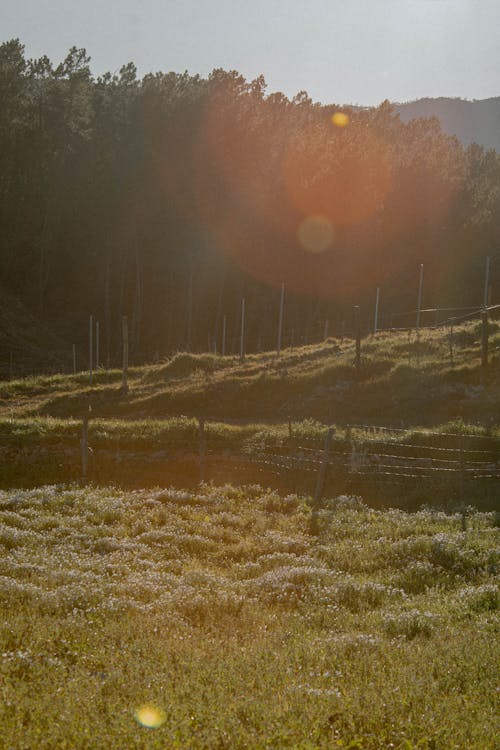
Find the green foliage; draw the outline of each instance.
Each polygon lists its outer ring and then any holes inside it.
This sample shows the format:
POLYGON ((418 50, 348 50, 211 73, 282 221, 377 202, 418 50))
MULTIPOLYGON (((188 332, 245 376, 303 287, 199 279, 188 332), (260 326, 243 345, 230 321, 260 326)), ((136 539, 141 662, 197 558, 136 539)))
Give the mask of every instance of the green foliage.
POLYGON ((465 600, 468 606, 471 610, 476 612, 487 611, 495 611, 499 609, 500 601, 500 593, 498 585, 486 583, 475 587, 471 586, 464 589, 459 592, 460 598, 465 600))
POLYGON ((247 299, 246 351, 276 347, 277 287, 287 283, 284 344, 321 340, 326 320, 352 328, 349 310, 354 303, 363 305, 363 320, 372 307, 374 286, 383 285, 382 300, 390 300, 391 313, 408 307, 408 294, 414 295, 416 260, 433 265, 424 293, 442 304, 476 304, 481 292, 483 261, 499 228, 500 159, 476 145, 465 149, 441 131, 436 120, 424 119, 403 123, 387 101, 375 109, 347 109, 349 126, 337 129, 330 120, 337 106, 314 104, 304 91, 290 100, 281 93, 268 94, 262 75, 250 82, 235 71, 215 70, 205 78, 185 73, 149 74, 139 81, 134 63, 124 64, 117 74, 92 75, 86 49, 71 48, 62 63, 52 63, 46 56, 27 60, 22 43, 16 39, 0 44, 0 196, 0 285, 61 336, 56 358, 40 344, 39 322, 30 343, 18 333, 28 316, 20 311, 14 316, 14 335, 0 335, 0 360, 21 374, 34 367, 72 367, 72 342, 77 344, 78 367, 86 365, 88 348, 86 337, 89 310, 101 324, 101 360, 118 366, 121 347, 120 316, 129 314, 131 360, 140 364, 186 348, 196 352, 221 341, 223 315, 227 320, 227 352, 238 354, 239 311, 242 293, 247 299), (314 256, 304 250, 296 233, 304 218, 312 214, 327 217, 335 230, 335 247, 314 256))
POLYGON ((175 355, 165 364, 155 368, 151 368, 149 375, 146 375, 146 379, 150 379, 156 381, 185 378, 196 373, 210 374, 220 369, 234 365, 234 361, 209 354, 196 355, 185 352, 180 352, 175 355))
POLYGON ((435 626, 436 620, 436 616, 429 612, 422 612, 418 610, 410 610, 396 615, 388 614, 383 622, 384 630, 391 636, 403 636, 410 640, 414 638, 418 635, 430 636, 435 626))

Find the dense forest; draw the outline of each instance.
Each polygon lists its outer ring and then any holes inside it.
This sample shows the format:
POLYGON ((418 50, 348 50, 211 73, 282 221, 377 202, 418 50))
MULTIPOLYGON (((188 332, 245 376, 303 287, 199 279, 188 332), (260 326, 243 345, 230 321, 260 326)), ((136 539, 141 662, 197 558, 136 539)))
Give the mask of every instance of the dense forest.
MULTIPOLYGON (((354 303, 360 306, 364 325, 372 314, 376 286, 381 288, 381 316, 415 308, 420 262, 425 264, 424 305, 454 306, 481 303, 485 256, 498 254, 500 234, 500 155, 474 144, 464 148, 456 138, 445 135, 436 119, 414 119, 404 124, 388 101, 371 110, 314 103, 304 91, 290 99, 280 93, 267 93, 263 76, 249 82, 236 72, 216 69, 206 78, 186 73, 152 73, 139 80, 132 62, 116 73, 94 77, 86 51, 73 47, 63 62, 54 66, 48 58, 27 59, 19 39, 0 45, 0 287, 68 344, 68 366, 72 341, 84 352, 89 314, 100 321, 103 363, 119 361, 122 314, 129 315, 132 360, 138 364, 180 349, 204 350, 220 341, 223 317, 227 318, 228 348, 236 346, 242 297, 246 298, 248 351, 275 345, 281 283, 286 285, 285 345, 321 335, 326 319, 333 334, 344 320, 349 327, 354 303)), ((498 291, 499 261, 492 263, 493 294, 498 291)))

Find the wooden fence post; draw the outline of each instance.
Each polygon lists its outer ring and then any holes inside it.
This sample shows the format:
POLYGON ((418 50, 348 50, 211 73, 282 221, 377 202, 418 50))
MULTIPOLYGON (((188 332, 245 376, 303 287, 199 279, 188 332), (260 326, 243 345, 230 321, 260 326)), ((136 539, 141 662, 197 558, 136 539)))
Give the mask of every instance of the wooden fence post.
POLYGON ((423 278, 424 266, 422 263, 420 266, 419 288, 418 291, 417 314, 416 319, 416 356, 417 366, 420 366, 420 332, 421 310, 422 305, 423 285, 423 278))
POLYGON ((465 507, 465 505, 462 509, 461 518, 461 530, 465 532, 466 530, 467 532, 467 511, 465 507))
POLYGON ((489 334, 488 313, 485 309, 481 314, 481 364, 484 371, 488 365, 488 352, 489 344, 488 340, 489 334))
POLYGON ((462 434, 460 437, 459 449, 460 451, 459 455, 460 469, 460 493, 462 502, 464 501, 465 491, 465 468, 464 445, 464 438, 462 434))
POLYGON ((360 310, 359 306, 354 306, 354 317, 355 339, 356 354, 355 357, 355 365, 358 378, 360 373, 361 359, 361 339, 360 316, 360 310))
POLYGON ((73 352, 73 374, 77 375, 76 374, 76 346, 74 343, 72 348, 73 352))
POLYGON ((96 321, 96 331, 95 352, 96 356, 95 357, 95 367, 98 371, 100 362, 99 363, 100 357, 100 330, 99 321, 96 321))
POLYGON ((241 319, 240 342, 240 363, 243 363, 245 359, 245 342, 244 338, 245 330, 245 298, 242 298, 241 315, 241 319))
POLYGON ((93 317, 91 314, 89 317, 89 384, 92 384, 93 380, 93 317))
POLYGON ((488 302, 489 283, 490 267, 490 256, 486 256, 485 275, 484 283, 483 302, 483 306, 487 308, 488 302))
POLYGON ((348 470, 349 474, 356 473, 358 470, 357 445, 355 440, 353 439, 352 432, 351 428, 348 428, 346 436, 349 442, 350 450, 349 465, 348 470))
POLYGON ((311 530, 315 535, 318 531, 318 518, 319 504, 322 498, 327 474, 330 452, 330 447, 334 429, 329 427, 325 440, 322 458, 318 474, 315 491, 311 521, 311 530))
POLYGON ((127 316, 122 316, 122 341, 123 353, 122 376, 122 389, 124 393, 128 393, 128 321, 127 316))
POLYGON ((226 317, 224 314, 223 318, 222 337, 221 355, 224 357, 226 353, 226 317))
POLYGON ((460 439, 459 448, 460 452, 459 454, 460 476, 460 495, 462 508, 461 521, 461 526, 463 531, 465 531, 467 523, 465 505, 465 468, 464 445, 464 436, 460 434, 460 439))
POLYGON ((377 333, 378 327, 379 302, 380 298, 380 287, 377 287, 376 292, 375 312, 374 317, 374 335, 377 333))
POLYGON ((285 284, 282 282, 281 289, 280 305, 279 316, 278 330, 277 351, 277 356, 280 356, 282 341, 283 314, 284 310, 285 288, 285 284))
POLYGON ((206 443, 205 424, 205 420, 201 418, 198 419, 199 427, 199 461, 200 483, 205 481, 206 453, 206 443))
POLYGON ((82 428, 81 443, 81 454, 82 476, 82 482, 86 484, 87 478, 88 456, 88 426, 89 418, 87 414, 83 418, 82 428))
POLYGON ((421 314, 422 298, 423 290, 423 278, 424 266, 422 263, 420 266, 419 286, 418 290, 417 311, 416 322, 416 326, 417 338, 419 335, 420 324, 421 314))

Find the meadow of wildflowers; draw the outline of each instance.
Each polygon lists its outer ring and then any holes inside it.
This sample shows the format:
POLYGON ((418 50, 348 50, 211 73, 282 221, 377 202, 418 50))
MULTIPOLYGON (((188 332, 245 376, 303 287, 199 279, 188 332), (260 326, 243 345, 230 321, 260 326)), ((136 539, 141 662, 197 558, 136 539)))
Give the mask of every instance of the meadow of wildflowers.
POLYGON ((59 486, 0 492, 0 747, 31 750, 38 748, 344 748, 417 750, 494 749, 498 731, 498 530, 494 513, 470 513, 465 532, 459 515, 427 510, 411 514, 398 510, 371 510, 355 497, 327 501, 319 516, 319 536, 309 534, 310 507, 295 494, 284 498, 256 486, 241 488, 204 485, 194 492, 174 489, 129 491, 107 488, 59 486))

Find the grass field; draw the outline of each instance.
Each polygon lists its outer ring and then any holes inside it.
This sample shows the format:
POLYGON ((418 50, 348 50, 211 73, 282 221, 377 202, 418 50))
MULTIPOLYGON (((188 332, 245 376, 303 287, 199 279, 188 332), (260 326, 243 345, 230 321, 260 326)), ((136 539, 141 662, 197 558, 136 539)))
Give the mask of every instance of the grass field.
POLYGON ((415 342, 415 333, 382 333, 362 341, 362 368, 358 379, 354 367, 354 343, 330 338, 322 343, 284 351, 278 359, 273 352, 248 356, 242 365, 237 358, 205 354, 179 353, 164 363, 130 369, 130 391, 126 395, 121 391, 121 371, 102 369, 95 373, 92 387, 88 382, 88 374, 43 376, 0 383, 0 418, 81 417, 91 403, 94 417, 126 419, 190 416, 251 421, 313 418, 323 423, 368 423, 436 426, 458 417, 490 426, 500 399, 500 326, 494 321, 490 325, 490 363, 487 372, 482 371, 480 359, 480 326, 474 322, 455 327, 453 336, 443 329, 422 331, 420 343, 415 342))
MULTIPOLYGON (((305 498, 252 485, 237 488, 224 482, 244 482, 243 459, 263 450, 286 451, 303 442, 320 449, 328 424, 335 424, 333 451, 367 439, 362 429, 346 431, 347 423, 369 423, 407 428, 389 434, 389 441, 422 444, 429 431, 464 435, 465 447, 496 445, 500 391, 499 325, 491 324, 489 368, 481 369, 478 324, 456 327, 452 338, 443 330, 425 331, 419 345, 406 334, 382 334, 363 341, 362 373, 355 376, 353 342, 334 340, 281 353, 252 355, 241 365, 236 358, 180 353, 163 363, 130 369, 129 392, 123 394, 119 370, 98 370, 90 387, 87 374, 43 376, 0 383, 0 579, 0 747, 15 750, 74 748, 280 749, 353 748, 360 750, 493 750, 498 732, 498 514, 469 508, 465 531, 457 499, 425 491, 427 508, 414 513, 368 508, 360 498, 346 496, 326 501, 319 515, 319 534, 310 534, 311 509, 305 498), (207 418, 208 464, 219 471, 216 484, 198 485, 198 416, 207 418), (94 486, 58 483, 80 477, 81 418, 90 408, 90 473, 94 486), (175 469, 192 489, 151 489, 173 479, 175 469)), ((385 505, 412 507, 410 493, 417 486, 384 498, 385 505)), ((477 491, 464 499, 481 506, 477 491)), ((302 485, 289 474, 294 493, 302 485)), ((313 491, 308 478, 303 491, 313 491)))
MULTIPOLYGON (((376 431, 370 429, 334 427, 331 448, 334 463, 327 474, 325 491, 332 496, 344 493, 361 494, 372 507, 397 507, 412 511, 429 502, 436 508, 454 511, 466 505, 473 505, 482 510, 492 510, 498 506, 500 488, 494 478, 500 467, 500 427, 469 424, 457 420, 430 431, 424 428, 376 431), (408 452, 408 446, 413 446, 409 455, 429 456, 429 445, 433 457, 452 456, 455 472, 430 472, 430 477, 420 476, 419 483, 397 475, 400 470, 389 467, 381 470, 396 472, 395 476, 377 476, 379 458, 369 474, 352 468, 353 452, 363 460, 366 450, 384 453, 408 452), (472 479, 457 470, 457 446, 465 451, 466 460, 483 459, 487 474, 493 472, 493 477, 472 479), (456 452, 442 452, 451 448, 456 452)), ((204 478, 215 483, 261 484, 281 492, 314 493, 327 429, 326 425, 310 420, 260 424, 231 424, 212 421, 206 422, 204 443, 206 448, 204 478)), ((198 420, 188 417, 161 419, 122 420, 101 418, 91 419, 89 428, 88 478, 93 484, 118 486, 126 489, 149 488, 165 484, 195 489, 200 479, 199 452, 200 439, 198 420)), ((82 424, 81 420, 46 417, 0 419, 0 489, 25 488, 47 484, 80 481, 82 472, 80 443, 82 424)), ((425 475, 429 460, 423 458, 425 475)))
POLYGON ((460 517, 427 509, 411 515, 398 510, 370 511, 359 499, 346 497, 324 503, 318 538, 309 534, 310 507, 297 495, 283 497, 255 486, 243 488, 202 486, 198 491, 165 490, 125 492, 113 488, 50 487, 0 492, 0 644, 1 746, 18 750, 73 748, 343 748, 414 750, 493 750, 498 736, 498 531, 493 513, 471 512, 464 532, 460 517))
MULTIPOLYGON (((500 408, 500 330, 497 323, 490 323, 490 365, 485 372, 480 363, 480 328, 476 322, 454 327, 453 336, 441 329, 423 331, 418 346, 413 333, 383 333, 362 341, 362 373, 355 377, 353 342, 330 339, 320 344, 284 351, 279 359, 272 352, 249 356, 242 365, 236 358, 205 354, 178 353, 166 362, 130 370, 130 391, 122 393, 120 371, 101 369, 94 373, 94 383, 89 387, 88 373, 36 377, 0 383, 0 488, 29 487, 47 483, 75 481, 80 477, 81 416, 90 414, 89 444, 92 449, 89 474, 93 482, 138 487, 174 482, 180 486, 192 486, 199 474, 196 464, 199 442, 196 416, 210 419, 206 443, 210 453, 238 459, 260 449, 290 449, 288 419, 295 439, 307 438, 318 450, 322 445, 327 424, 335 424, 334 447, 341 447, 346 439, 345 425, 357 422, 405 427, 407 432, 392 435, 390 440, 419 441, 427 430, 499 437, 498 413, 500 408)), ((216 481, 240 481, 238 473, 244 472, 243 481, 282 487, 267 471, 249 466, 221 465, 210 460, 208 475, 216 481)), ((313 491, 314 478, 291 476, 285 490, 313 491)), ((490 494, 480 503, 481 486, 468 499, 484 508, 492 507, 490 494)), ((453 507, 453 497, 446 503, 441 495, 434 500, 442 507, 453 507)), ((359 430, 348 439, 364 440, 359 430)), ((355 489, 369 497, 368 488, 360 486, 355 489)), ((419 496, 405 507, 423 502, 419 496)), ((377 496, 373 501, 382 504, 385 498, 377 496)), ((330 492, 346 491, 332 486, 330 492)), ((391 495, 386 504, 396 503, 391 495)))

